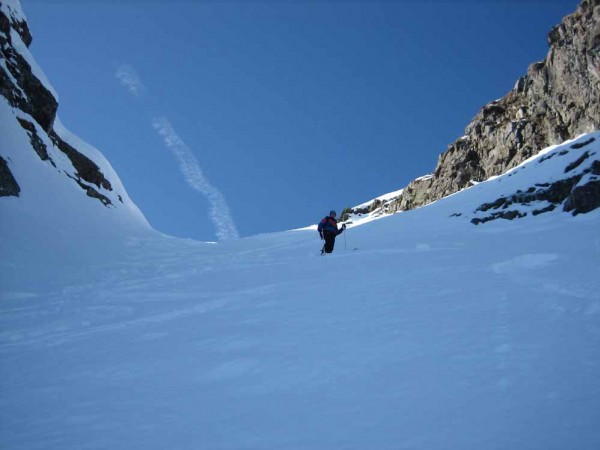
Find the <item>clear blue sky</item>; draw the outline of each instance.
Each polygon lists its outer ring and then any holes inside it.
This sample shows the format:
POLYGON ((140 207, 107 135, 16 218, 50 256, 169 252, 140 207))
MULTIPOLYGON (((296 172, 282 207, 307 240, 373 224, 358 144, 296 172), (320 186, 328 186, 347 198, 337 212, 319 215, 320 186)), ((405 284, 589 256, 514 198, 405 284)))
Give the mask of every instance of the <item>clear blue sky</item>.
POLYGON ((546 33, 579 4, 576 0, 370 1, 271 1, 73 1, 21 0, 34 38, 31 50, 60 96, 59 115, 66 127, 101 150, 118 172, 131 196, 155 228, 170 235, 215 241, 215 227, 209 216, 210 203, 205 195, 189 187, 173 154, 152 125, 154 119, 164 117, 197 160, 207 181, 224 196, 239 234, 245 236, 300 227, 315 223, 332 208, 339 210, 401 188, 416 177, 430 173, 447 145, 462 135, 466 125, 483 105, 506 94, 531 63, 544 58, 547 52, 546 33), (134 96, 114 76, 123 65, 134 69, 144 88, 134 96))

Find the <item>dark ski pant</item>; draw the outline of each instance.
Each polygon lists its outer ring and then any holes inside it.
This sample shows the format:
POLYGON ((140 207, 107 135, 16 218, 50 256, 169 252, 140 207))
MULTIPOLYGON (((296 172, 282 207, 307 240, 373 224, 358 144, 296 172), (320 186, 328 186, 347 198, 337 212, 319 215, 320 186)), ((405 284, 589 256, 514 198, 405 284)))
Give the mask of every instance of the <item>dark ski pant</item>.
POLYGON ((325 243, 323 249, 325 253, 331 253, 333 252, 336 236, 336 235, 337 234, 325 231, 323 232, 325 243))

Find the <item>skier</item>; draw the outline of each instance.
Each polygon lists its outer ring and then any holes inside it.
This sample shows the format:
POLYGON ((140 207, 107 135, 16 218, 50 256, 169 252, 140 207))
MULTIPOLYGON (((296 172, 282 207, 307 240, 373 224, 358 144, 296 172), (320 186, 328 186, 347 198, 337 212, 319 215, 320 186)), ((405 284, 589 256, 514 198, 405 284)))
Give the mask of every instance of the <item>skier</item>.
POLYGON ((321 255, 324 255, 326 253, 332 253, 334 248, 335 240, 336 236, 342 233, 346 229, 346 225, 344 223, 341 229, 337 228, 336 212, 332 210, 329 215, 322 219, 318 226, 318 229, 321 240, 324 240, 325 242, 321 251, 321 255))

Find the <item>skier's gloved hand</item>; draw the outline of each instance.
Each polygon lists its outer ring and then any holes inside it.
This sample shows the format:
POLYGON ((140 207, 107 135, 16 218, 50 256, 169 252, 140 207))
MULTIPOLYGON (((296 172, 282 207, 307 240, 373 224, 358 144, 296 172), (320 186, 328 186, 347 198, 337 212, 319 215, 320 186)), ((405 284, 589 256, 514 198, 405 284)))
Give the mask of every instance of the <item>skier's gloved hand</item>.
POLYGON ((324 238, 323 233, 321 232, 319 232, 320 236, 320 239, 323 240, 324 238))

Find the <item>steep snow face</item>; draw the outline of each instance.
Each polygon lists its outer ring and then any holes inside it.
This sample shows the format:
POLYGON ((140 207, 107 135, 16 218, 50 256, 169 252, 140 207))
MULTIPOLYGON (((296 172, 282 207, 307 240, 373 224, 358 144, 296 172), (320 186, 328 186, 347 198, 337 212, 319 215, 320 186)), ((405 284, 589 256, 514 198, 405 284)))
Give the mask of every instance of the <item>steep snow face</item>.
POLYGON ((126 192, 119 178, 109 163, 100 152, 68 131, 56 116, 58 96, 28 50, 32 38, 18 0, 3 0, 0 4, 0 250, 3 257, 2 264, 3 280, 25 279, 17 274, 28 273, 37 283, 54 281, 53 274, 68 266, 74 279, 81 275, 81 268, 91 261, 101 261, 126 251, 126 244, 130 238, 156 234, 126 192))
POLYGON ((35 260, 38 255, 37 247, 59 243, 55 253, 66 259, 79 253, 78 249, 91 240, 102 240, 109 248, 114 237, 122 240, 128 234, 142 234, 151 232, 150 227, 143 215, 128 196, 119 178, 109 163, 100 152, 68 131, 56 116, 58 96, 28 49, 31 39, 26 19, 17 0, 3 0, 0 4, 0 211, 2 218, 0 229, 3 237, 2 248, 13 265, 14 259, 35 260))
POLYGON ((68 157, 56 148, 53 142, 32 118, 18 109, 10 107, 4 98, 0 96, 0 133, 1 155, 21 189, 18 196, 0 197, 0 252, 2 256, 2 283, 17 279, 24 279, 26 284, 31 282, 24 274, 50 281, 55 271, 61 272, 66 267, 72 267, 73 278, 77 277, 81 264, 87 264, 105 257, 114 257, 114 251, 126 252, 124 245, 131 236, 144 236, 155 233, 150 227, 143 215, 128 196, 118 177, 106 159, 95 149, 70 133, 57 121, 55 128, 57 134, 77 147, 79 151, 93 159, 111 185, 111 191, 94 185, 93 189, 112 203, 107 205, 87 195, 84 188, 90 184, 78 178, 77 171, 68 157), (20 125, 19 120, 25 120, 34 128, 38 141, 43 147, 46 158, 42 159, 32 145, 32 134, 20 125))
MULTIPOLYGON (((81 239, 80 262, 36 269, 10 270, 13 254, 3 252, 0 299, 0 447, 14 449, 58 448, 163 449, 373 449, 600 449, 600 431, 597 426, 600 400, 600 281, 600 208, 575 217, 559 208, 540 215, 473 225, 479 207, 539 181, 563 178, 565 158, 581 159, 581 155, 560 154, 566 147, 550 149, 526 166, 425 207, 352 227, 338 237, 333 255, 318 256, 321 241, 312 229, 245 238, 216 245, 130 232, 126 252, 102 258, 105 241, 81 239), (51 282, 40 282, 39 273, 50 273, 51 282)), ((68 227, 74 238, 100 232, 105 222, 98 220, 84 228, 68 227)), ((30 258, 48 260, 49 247, 31 249, 30 258)), ((34 226, 23 220, 22 240, 30 237, 34 226)), ((80 193, 60 185, 67 200, 80 193)), ((69 243, 53 229, 58 248, 69 243)), ((2 245, 14 250, 1 234, 2 245)), ((117 211, 99 208, 106 215, 117 211)))

